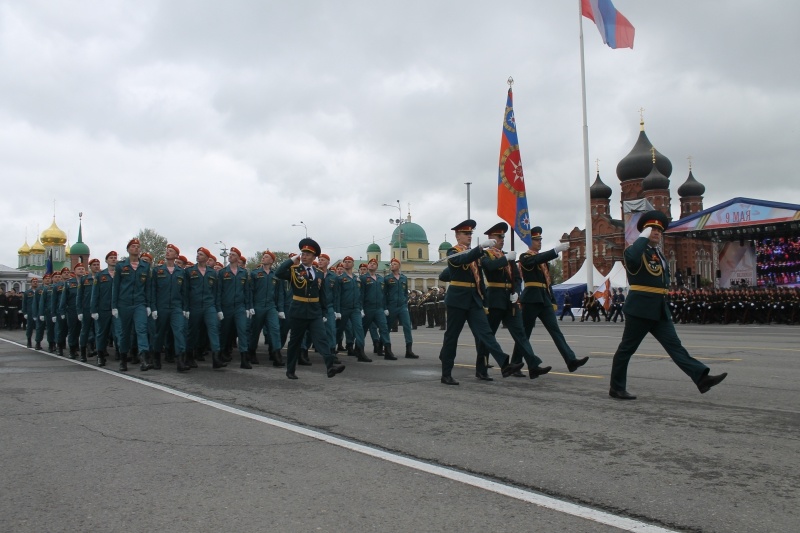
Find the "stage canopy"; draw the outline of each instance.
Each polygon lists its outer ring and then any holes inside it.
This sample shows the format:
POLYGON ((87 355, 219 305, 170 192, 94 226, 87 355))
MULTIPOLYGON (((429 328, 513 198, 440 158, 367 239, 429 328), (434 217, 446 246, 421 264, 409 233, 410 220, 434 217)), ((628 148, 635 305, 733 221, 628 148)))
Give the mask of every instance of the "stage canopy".
POLYGON ((800 231, 800 205, 738 197, 673 222, 665 233, 669 235, 677 235, 708 240, 762 239, 766 237, 787 237, 797 235, 800 231))

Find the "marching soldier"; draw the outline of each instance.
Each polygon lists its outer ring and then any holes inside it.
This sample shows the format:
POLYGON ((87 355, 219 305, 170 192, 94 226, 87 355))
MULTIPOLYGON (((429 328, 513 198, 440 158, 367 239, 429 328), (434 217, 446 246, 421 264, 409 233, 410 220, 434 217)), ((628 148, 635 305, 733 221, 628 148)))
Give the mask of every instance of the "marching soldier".
POLYGON ((341 332, 347 333, 349 327, 352 331, 353 339, 352 343, 346 338, 346 346, 348 355, 356 356, 358 362, 373 362, 365 353, 365 334, 362 319, 364 315, 362 308, 363 302, 361 292, 361 277, 353 273, 354 259, 347 255, 342 262, 344 270, 338 279, 338 308, 336 312, 341 316, 338 327, 341 332))
POLYGON ((95 277, 99 270, 100 260, 95 258, 89 261, 89 272, 83 276, 78 281, 79 284, 77 298, 78 313, 77 317, 80 322, 79 342, 80 356, 80 362, 87 362, 87 349, 90 342, 94 340, 94 321, 91 315, 91 300, 95 277))
POLYGON ((436 306, 438 298, 438 287, 431 287, 423 300, 422 306, 424 309, 427 320, 427 328, 434 328, 436 324, 436 306))
POLYGON ((118 263, 112 285, 112 316, 120 320, 120 338, 119 342, 120 360, 119 371, 127 371, 128 353, 131 347, 131 333, 135 334, 139 351, 142 356, 140 371, 146 371, 150 369, 149 358, 148 318, 150 314, 150 265, 145 261, 140 261, 140 241, 136 238, 132 238, 127 245, 128 258, 118 263))
POLYGON ((159 265, 153 268, 151 286, 151 316, 156 327, 153 349, 153 369, 161 370, 161 350, 165 345, 168 331, 172 333, 172 340, 177 360, 177 371, 182 372, 188 369, 185 364, 185 343, 186 339, 185 322, 188 309, 185 270, 177 264, 176 260, 181 251, 173 244, 167 244, 165 255, 165 264, 159 265))
MULTIPOLYGON (((77 263, 74 268, 74 273, 67 273, 68 278, 64 283, 64 288, 59 306, 59 314, 62 318, 66 316, 65 320, 67 327, 67 344, 69 348, 70 358, 75 360, 78 356, 78 352, 81 323, 78 317, 80 304, 78 297, 79 290, 81 285, 80 282, 85 275, 84 265, 81 263, 77 263)), ((81 360, 85 363, 85 355, 81 360)))
MULTIPOLYGON (((32 348, 32 338, 38 322, 38 299, 40 295, 39 285, 39 281, 38 277, 32 277, 30 286, 23 294, 23 299, 22 308, 26 322, 26 331, 27 347, 32 348)), ((41 349, 40 345, 37 349, 41 349)))
POLYGON ((42 294, 40 295, 38 311, 39 319, 39 326, 40 330, 37 333, 36 342, 40 347, 46 331, 49 353, 54 353, 55 349, 55 323, 52 319, 52 305, 53 293, 52 274, 45 274, 43 277, 43 285, 42 294))
POLYGON ((305 238, 299 242, 300 254, 283 262, 276 270, 275 276, 290 282, 293 302, 290 318, 290 334, 288 350, 286 375, 290 379, 298 379, 295 372, 302 340, 307 331, 311 333, 312 342, 324 359, 327 371, 327 376, 331 378, 345 370, 345 365, 334 363, 334 356, 330 351, 327 333, 324 324, 327 320, 325 313, 327 305, 323 288, 323 276, 321 271, 312 265, 314 260, 321 252, 319 245, 313 239, 305 238))
MULTIPOLYGON (((568 249, 568 244, 559 244, 553 249, 541 254, 542 228, 537 226, 531 229, 531 242, 529 250, 520 255, 519 261, 524 283, 524 289, 520 299, 523 311, 523 323, 525 335, 529 338, 537 320, 541 320, 567 365, 569 371, 574 372, 588 361, 588 356, 578 359, 573 351, 568 345, 558 325, 553 305, 554 301, 550 287, 551 283, 547 262, 556 259, 561 251, 568 249)), ((513 361, 521 361, 522 353, 515 349, 513 361)))
POLYGON ((66 315, 62 315, 60 312, 61 299, 65 288, 65 276, 69 277, 69 267, 65 267, 59 272, 54 272, 53 276, 51 308, 51 321, 55 324, 54 331, 57 350, 57 354, 62 357, 64 356, 64 349, 66 346, 67 328, 66 315))
POLYGON ((113 339, 116 346, 119 346, 119 321, 112 316, 112 293, 113 281, 116 273, 117 251, 109 251, 105 257, 107 268, 99 272, 95 277, 91 294, 91 302, 90 306, 91 316, 95 325, 95 343, 97 350, 97 366, 101 367, 106 365, 108 353, 109 338, 113 339))
POLYGON ((263 329, 269 348, 269 358, 273 363, 273 367, 284 367, 281 349, 280 326, 278 312, 283 306, 284 290, 283 281, 276 278, 275 273, 272 269, 276 256, 269 249, 262 253, 260 266, 250 272, 250 284, 252 292, 253 308, 255 312, 251 320, 251 332, 248 345, 251 363, 259 364, 256 353, 260 336, 263 329))
POLYGON ((183 366, 184 370, 188 368, 197 368, 196 359, 203 348, 204 342, 201 338, 203 327, 212 352, 212 367, 216 369, 224 367, 227 363, 221 357, 219 334, 217 279, 217 273, 209 262, 209 258, 213 256, 207 248, 201 247, 197 249, 196 264, 186 269, 185 274, 188 285, 188 302, 189 316, 186 359, 183 366))
POLYGON ((411 331, 412 327, 411 319, 409 311, 408 280, 406 276, 401 273, 401 264, 400 260, 396 258, 392 258, 390 265, 391 275, 384 279, 384 283, 385 299, 389 313, 389 323, 393 323, 397 320, 402 327, 405 340, 406 349, 405 358, 419 358, 413 352, 412 348, 413 340, 411 331))
POLYGON ((439 357, 442 363, 442 372, 441 383, 448 385, 456 385, 460 384, 451 375, 456 355, 458 338, 466 321, 478 341, 484 344, 501 367, 503 377, 507 377, 520 370, 524 364, 514 364, 510 362, 510 357, 504 353, 491 331, 483 306, 483 282, 480 271, 479 260, 484 253, 484 248, 494 246, 495 240, 489 239, 474 249, 469 250, 476 221, 468 219, 452 228, 455 232, 457 244, 447 252, 450 277, 450 287, 446 294, 447 316, 447 325, 439 357))
POLYGON ((229 264, 217 273, 218 280, 217 284, 220 326, 220 343, 227 350, 232 344, 233 336, 235 331, 237 340, 237 346, 240 352, 240 369, 252 369, 248 354, 248 344, 247 323, 254 312, 252 306, 248 272, 239 266, 239 260, 242 254, 235 246, 230 248, 229 264))
POLYGON ((691 378, 702 394, 725 379, 727 373, 714 376, 709 375, 709 368, 689 355, 677 336, 666 301, 670 276, 667 262, 659 248, 662 233, 669 223, 666 215, 655 209, 642 215, 638 223, 639 237, 624 253, 626 273, 630 288, 624 311, 627 318, 621 342, 613 358, 609 396, 622 400, 633 400, 637 397, 627 391, 627 369, 630 359, 646 335, 650 333, 656 338, 677 365, 691 378))
POLYGON ((362 295, 363 301, 362 308, 364 313, 363 324, 365 334, 374 323, 378 330, 381 349, 378 354, 383 353, 386 360, 397 360, 396 356, 393 354, 386 319, 390 314, 385 300, 384 283, 384 278, 377 274, 377 260, 373 258, 368 261, 368 272, 361 276, 362 295))
MULTIPOLYGON (((522 355, 528 365, 530 378, 534 379, 549 372, 551 367, 540 367, 542 361, 534 353, 523 327, 520 308, 517 303, 519 296, 517 289, 520 284, 520 275, 515 261, 517 252, 504 253, 502 249, 506 233, 510 227, 504 222, 500 222, 485 232, 489 239, 495 241, 495 245, 486 248, 486 253, 481 257, 480 262, 486 279, 485 306, 488 310, 488 323, 494 336, 502 322, 505 326, 515 342, 514 352, 522 355)), ((487 371, 488 351, 485 345, 479 342, 476 366, 476 377, 481 380, 492 381, 487 371)))
POLYGON ((338 276, 333 269, 329 269, 330 258, 327 254, 321 253, 318 259, 318 268, 323 274, 323 289, 325 293, 326 307, 325 313, 326 319, 325 325, 328 336, 329 347, 332 354, 334 355, 335 363, 340 363, 336 354, 336 339, 337 321, 341 319, 341 316, 337 316, 336 310, 336 302, 338 299, 338 276))

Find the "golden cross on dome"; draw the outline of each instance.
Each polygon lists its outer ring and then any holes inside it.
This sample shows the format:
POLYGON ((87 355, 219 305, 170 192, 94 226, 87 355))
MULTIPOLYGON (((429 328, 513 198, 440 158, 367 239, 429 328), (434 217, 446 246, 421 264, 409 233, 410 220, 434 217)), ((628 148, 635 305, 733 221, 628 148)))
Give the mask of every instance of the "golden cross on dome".
POLYGON ((693 170, 692 169, 692 164, 693 156, 689 155, 687 158, 687 159, 689 162, 689 171, 693 170))
POLYGON ((597 158, 596 161, 596 169, 598 176, 599 174, 599 158, 597 158))
POLYGON ((652 155, 652 161, 654 165, 656 161, 656 157, 655 155, 656 149, 653 147, 651 147, 650 151, 652 155))

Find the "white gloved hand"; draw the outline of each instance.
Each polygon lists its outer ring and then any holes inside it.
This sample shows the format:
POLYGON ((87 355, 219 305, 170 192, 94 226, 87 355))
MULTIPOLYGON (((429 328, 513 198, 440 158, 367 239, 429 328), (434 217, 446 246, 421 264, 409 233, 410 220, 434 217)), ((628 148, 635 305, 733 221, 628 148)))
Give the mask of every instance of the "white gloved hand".
POLYGON ((157 311, 152 311, 150 315, 151 316, 153 320, 157 320, 158 315, 157 311))
POLYGON ((341 313, 335 312, 334 315, 336 320, 340 320, 342 317, 341 313))
POLYGON ((249 313, 250 317, 253 317, 255 315, 255 311, 252 307, 250 310, 249 308, 249 313))
POLYGON ((40 315, 39 318, 40 321, 45 321, 45 317, 42 315, 40 315))
POLYGON ((224 318, 224 314, 221 311, 217 313, 218 318, 221 322, 224 318))
POLYGON ((510 302, 513 304, 517 302, 519 297, 520 296, 516 293, 512 293, 510 296, 510 302))
POLYGON ((278 312, 278 315, 279 319, 285 319, 286 317, 285 312, 278 312))
POLYGON ((52 320, 53 323, 56 323, 57 319, 56 315, 55 317, 54 315, 51 320, 52 320))
POLYGON ((385 317, 386 316, 388 317, 390 313, 389 314, 389 310, 384 310, 385 317))
POLYGON ((516 251, 511 251, 505 254, 505 256, 506 260, 510 262, 516 260, 516 251))
POLYGON ((114 318, 118 318, 118 309, 112 309, 111 313, 114 318))
POLYGON ((28 315, 26 314, 24 314, 24 318, 27 320, 28 319, 28 315))
POLYGON ((189 319, 190 317, 190 312, 188 311, 183 311, 183 314, 186 319, 189 319))
POLYGON ((148 317, 151 316, 152 312, 151 313, 151 309, 152 308, 148 307, 147 306, 146 311, 148 317))
POLYGON ((65 314, 63 314, 59 317, 63 320, 65 320, 65 314))
POLYGON ((365 313, 362 309, 361 311, 361 316, 362 318, 365 317, 365 313))
POLYGON ((496 243, 497 242, 493 239, 488 239, 480 244, 480 247, 486 249, 484 248, 494 247, 496 243))
POLYGON ((83 315, 84 314, 81 313, 77 314, 77 317, 79 321, 82 321, 83 319, 83 315))
POLYGON ((99 313, 92 313, 91 315, 92 319, 97 320, 99 320, 99 313))
POLYGON ((554 249, 556 253, 560 253, 569 249, 569 243, 560 243, 554 247, 554 249))
POLYGON ((322 319, 323 323, 326 323, 327 321, 327 317, 324 317, 323 315, 322 319))
POLYGON ((640 234, 640 239, 641 237, 648 238, 648 240, 650 236, 652 231, 652 227, 646 227, 640 234))

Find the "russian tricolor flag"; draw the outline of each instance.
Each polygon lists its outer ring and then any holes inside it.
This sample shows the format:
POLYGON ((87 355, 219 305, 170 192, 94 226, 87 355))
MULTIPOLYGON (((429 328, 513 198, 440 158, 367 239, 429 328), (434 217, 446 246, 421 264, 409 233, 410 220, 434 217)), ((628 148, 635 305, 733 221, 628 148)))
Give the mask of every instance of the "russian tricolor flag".
POLYGON ((604 43, 613 49, 622 48, 633 48, 635 29, 631 24, 614 6, 610 0, 581 0, 582 4, 582 15, 594 21, 598 28, 604 43))

